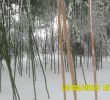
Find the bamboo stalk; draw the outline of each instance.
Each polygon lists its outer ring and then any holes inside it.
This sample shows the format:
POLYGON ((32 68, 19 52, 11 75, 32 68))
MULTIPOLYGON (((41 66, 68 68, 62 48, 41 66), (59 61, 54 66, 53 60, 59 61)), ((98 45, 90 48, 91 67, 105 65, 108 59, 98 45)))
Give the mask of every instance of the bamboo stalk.
MULTIPOLYGON (((89 0, 89 10, 90 24, 90 37, 91 41, 92 55, 92 63, 93 67, 94 81, 94 85, 98 84, 97 83, 96 72, 96 59, 95 50, 94 39, 93 30, 93 26, 92 13, 92 0, 89 0)), ((93 91, 95 92, 95 100, 99 100, 98 99, 97 91, 93 91)))
MULTIPOLYGON (((65 70, 64 65, 63 52, 62 39, 61 25, 60 20, 60 4, 59 0, 57 0, 58 12, 59 10, 58 19, 58 29, 59 39, 59 43, 60 53, 61 67, 62 76, 63 86, 65 86, 65 70)), ((66 100, 66 91, 64 91, 64 100, 66 100)))
MULTIPOLYGON (((69 41, 67 32, 67 28, 66 24, 67 26, 66 21, 66 17, 64 5, 64 0, 60 0, 61 4, 62 15, 63 17, 63 21, 64 35, 64 39, 66 42, 67 54, 67 58, 70 70, 71 77, 72 83, 72 84, 76 85, 75 71, 75 69, 73 68, 75 68, 73 63, 72 52, 71 54, 70 40, 69 41)), ((73 91, 74 99, 75 100, 77 100, 77 96, 76 91, 73 91)))
POLYGON ((34 57, 33 44, 33 36, 32 38, 33 34, 31 24, 31 20, 30 7, 30 0, 29 0, 28 5, 29 9, 28 7, 28 17, 27 15, 28 19, 28 25, 29 23, 28 28, 29 33, 28 31, 29 41, 29 50, 31 58, 32 74, 33 82, 34 95, 34 99, 37 100, 36 92, 35 79, 35 73, 34 69, 35 71, 34 61, 34 57))

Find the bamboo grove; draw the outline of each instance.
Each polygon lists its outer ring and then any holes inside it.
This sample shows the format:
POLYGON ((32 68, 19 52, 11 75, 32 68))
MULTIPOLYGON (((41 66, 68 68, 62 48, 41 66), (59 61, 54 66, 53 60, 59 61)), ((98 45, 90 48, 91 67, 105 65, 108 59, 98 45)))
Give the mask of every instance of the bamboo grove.
MULTIPOLYGON (((19 92, 16 85, 16 73, 18 72, 22 78, 24 71, 29 77, 32 77, 33 87, 34 100, 37 100, 36 89, 36 68, 40 65, 44 79, 45 87, 48 98, 52 97, 49 93, 48 86, 45 73, 48 70, 48 65, 50 65, 49 68, 52 71, 56 74, 60 74, 61 72, 62 78, 62 82, 64 86, 66 83, 66 72, 70 73, 71 77, 72 84, 78 84, 77 81, 76 69, 78 66, 78 61, 77 57, 81 58, 80 59, 80 67, 82 71, 85 84, 87 84, 84 70, 82 62, 82 58, 87 58, 87 67, 88 69, 90 59, 92 60, 94 84, 95 86, 97 83, 97 78, 96 74, 97 70, 102 69, 102 61, 103 57, 107 57, 109 54, 109 43, 106 41, 110 39, 110 16, 109 14, 110 4, 109 0, 95 0, 97 1, 91 0, 0 0, 0 62, 2 59, 6 62, 11 84, 13 95, 13 100, 21 100, 19 92), (24 63, 23 59, 26 55, 26 68, 24 68, 24 63), (11 62, 14 61, 14 67, 12 67, 11 62), (98 24, 95 23, 95 20, 97 20, 98 24), (100 7, 103 8, 102 9, 100 13, 100 7), (103 31, 99 32, 99 29, 103 31), (56 57, 58 58, 56 62, 56 57), (97 13, 93 12, 97 11, 97 13), (57 52, 58 56, 56 56, 57 52)), ((2 74, 5 69, 1 62, 0 71, 0 92, 2 92, 2 88, 1 83, 2 74)), ((73 90, 73 100, 77 100, 77 92, 73 90)), ((95 96, 95 100, 98 100, 98 92, 94 91, 95 96)), ((66 91, 64 91, 64 100, 66 100, 66 91)))

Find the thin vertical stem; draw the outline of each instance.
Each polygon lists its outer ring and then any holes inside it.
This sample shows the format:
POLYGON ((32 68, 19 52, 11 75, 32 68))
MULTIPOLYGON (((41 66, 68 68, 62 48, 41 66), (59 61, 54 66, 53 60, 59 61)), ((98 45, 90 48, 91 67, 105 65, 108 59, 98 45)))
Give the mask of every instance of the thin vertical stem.
MULTIPOLYGON (((63 24, 64 34, 64 39, 66 43, 67 53, 67 58, 70 70, 71 77, 72 83, 72 84, 76 85, 76 80, 75 76, 76 78, 75 73, 75 68, 73 62, 72 54, 70 44, 70 40, 68 39, 67 28, 66 17, 64 5, 64 0, 60 0, 61 4, 61 8, 63 20, 63 24)), ((77 99, 76 91, 73 91, 74 99, 74 100, 78 100, 77 99)))
MULTIPOLYGON (((90 37, 91 41, 92 55, 92 61, 93 67, 94 81, 94 85, 98 84, 97 83, 96 72, 96 61, 95 48, 94 41, 93 30, 93 26, 92 13, 92 0, 89 0, 89 10, 90 24, 90 37)), ((97 91, 93 91, 95 92, 95 100, 98 100, 97 91)))
MULTIPOLYGON (((61 69, 63 82, 63 86, 65 86, 65 72, 64 65, 63 52, 63 48, 62 44, 63 46, 62 41, 62 34, 61 29, 60 16, 60 4, 59 0, 57 0, 58 12, 59 10, 58 19, 58 27, 59 41, 60 53, 61 65, 61 69)), ((66 100, 66 91, 64 91, 64 100, 66 100)))

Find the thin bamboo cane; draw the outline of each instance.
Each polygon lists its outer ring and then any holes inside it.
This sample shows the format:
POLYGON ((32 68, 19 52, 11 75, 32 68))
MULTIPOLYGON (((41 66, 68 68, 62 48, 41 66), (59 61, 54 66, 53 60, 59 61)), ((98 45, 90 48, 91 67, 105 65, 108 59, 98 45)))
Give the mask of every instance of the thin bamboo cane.
POLYGON ((33 44, 33 36, 32 38, 33 34, 31 24, 31 20, 30 7, 30 0, 28 2, 28 8, 29 6, 28 10, 28 14, 27 19, 28 17, 28 22, 29 26, 28 24, 28 29, 29 33, 28 31, 29 41, 29 49, 31 61, 32 71, 33 84, 34 94, 34 99, 37 100, 36 92, 35 79, 35 74, 34 67, 35 69, 34 62, 34 57, 33 44))
MULTIPOLYGON (((94 39, 93 30, 93 26, 92 13, 92 0, 89 0, 89 10, 90 24, 90 37, 91 41, 92 55, 92 61, 93 67, 94 81, 94 85, 98 84, 97 83, 96 72, 96 59, 95 50, 94 39)), ((95 92, 95 100, 99 100, 98 99, 97 91, 93 91, 95 92)))
MULTIPOLYGON (((70 47, 70 40, 68 38, 67 29, 66 18, 64 4, 64 0, 60 0, 61 6, 61 11, 62 9, 61 13, 62 11, 63 21, 64 34, 64 38, 66 42, 67 54, 67 58, 70 70, 71 76, 72 84, 76 85, 75 71, 73 61, 72 55, 70 47)), ((74 99, 75 100, 77 100, 77 96, 76 91, 73 91, 74 99)))
POLYGON ((46 28, 46 33, 45 46, 45 71, 47 66, 47 60, 46 62, 47 56, 46 57, 47 49, 46 51, 47 46, 47 30, 46 28))
MULTIPOLYGON (((82 24, 83 20, 82 16, 83 18, 82 7, 82 3, 81 1, 80 8, 80 21, 81 19, 80 24, 80 45, 82 42, 81 43, 82 35, 81 37, 82 30, 82 24)), ((82 55, 84 54, 80 54, 80 66, 82 70, 84 81, 86 85, 87 83, 86 81, 84 69, 82 63, 82 55)))
POLYGON ((47 92, 48 98, 50 98, 49 92, 47 86, 47 82, 45 72, 43 68, 43 66, 40 56, 38 47, 37 43, 37 39, 35 42, 35 39, 33 35, 32 34, 34 45, 35 43, 35 47, 37 52, 38 57, 41 67, 43 74, 45 83, 45 87, 47 92))
POLYGON ((60 59, 59 54, 59 33, 58 35, 58 75, 60 72, 59 61, 59 57, 60 59))
MULTIPOLYGON (((59 43, 60 53, 61 65, 61 69, 63 82, 63 86, 65 86, 65 72, 64 65, 63 52, 62 39, 61 25, 60 20, 60 4, 59 0, 57 0, 58 12, 59 10, 58 19, 58 29, 59 39, 59 43)), ((64 100, 66 100, 66 91, 64 91, 64 100)))

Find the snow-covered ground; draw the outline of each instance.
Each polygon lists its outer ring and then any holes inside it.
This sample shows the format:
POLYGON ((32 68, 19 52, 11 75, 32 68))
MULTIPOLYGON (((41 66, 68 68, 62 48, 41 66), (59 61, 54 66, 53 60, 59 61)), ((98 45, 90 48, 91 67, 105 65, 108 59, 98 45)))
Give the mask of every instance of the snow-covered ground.
MULTIPOLYGON (((61 71, 60 70, 60 74, 54 74, 54 71, 51 71, 50 68, 50 63, 48 63, 47 66, 47 71, 45 71, 46 76, 47 80, 47 83, 50 96, 50 99, 48 99, 47 94, 45 89, 45 85, 43 76, 42 71, 38 63, 36 70, 36 84, 37 100, 63 100, 63 93, 61 89, 62 83, 61 71)), ((33 77, 29 78, 29 75, 26 74, 25 67, 26 59, 24 59, 24 64, 23 77, 20 77, 20 76, 17 71, 16 78, 16 82, 19 94, 20 94, 21 100, 34 100, 34 96, 33 87, 32 78, 33 77)), ((6 69, 2 71, 2 93, 0 93, 0 100, 12 100, 12 95, 11 84, 10 82, 8 73, 5 61, 3 61, 3 63, 5 68, 6 69)), ((103 84, 110 84, 110 60, 109 58, 107 63, 105 59, 103 59, 103 69, 98 71, 97 72, 97 81, 101 88, 103 84)), ((87 62, 85 61, 83 61, 83 65, 85 73, 87 84, 93 84, 93 74, 91 62, 89 64, 89 68, 87 68, 87 62)), ((95 100, 94 97, 94 91, 79 91, 78 93, 77 91, 77 96, 78 100, 95 100)), ((98 91, 98 100, 109 100, 110 98, 110 91, 104 91, 101 89, 98 91)), ((81 68, 78 63, 78 67, 76 68, 77 74, 77 83, 80 84, 84 84, 83 74, 81 68)), ((67 100, 73 100, 73 92, 71 91, 67 91, 67 100)), ((66 76, 66 84, 71 84, 70 72, 69 74, 67 71, 66 76)), ((56 62, 56 67, 58 67, 57 64, 57 60, 56 62)), ((55 58, 57 59, 57 57, 55 58)), ((13 64, 12 65, 13 67, 13 64)))

